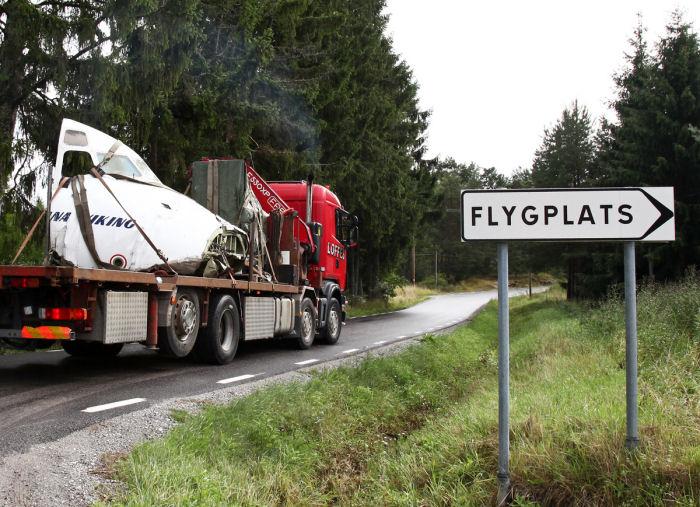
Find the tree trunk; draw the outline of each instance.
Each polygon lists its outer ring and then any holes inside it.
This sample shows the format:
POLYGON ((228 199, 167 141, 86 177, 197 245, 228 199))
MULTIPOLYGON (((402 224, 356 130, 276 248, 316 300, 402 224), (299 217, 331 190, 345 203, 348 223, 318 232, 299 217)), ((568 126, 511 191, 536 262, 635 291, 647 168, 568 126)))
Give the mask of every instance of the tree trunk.
MULTIPOLYGON (((21 26, 25 21, 22 11, 25 7, 15 2, 6 2, 3 8, 5 16, 4 22, 3 39, 0 45, 0 73, 3 77, 0 87, 0 193, 4 193, 7 187, 9 178, 14 171, 13 154, 13 143, 19 107, 22 97, 26 94, 25 90, 27 78, 23 61, 24 37, 21 26)), ((35 75, 28 78, 34 80, 35 75)))
POLYGON ((416 259, 415 246, 415 242, 412 246, 411 255, 412 275, 411 277, 412 285, 416 286, 416 259))
POLYGON ((17 118, 17 107, 12 105, 0 91, 0 194, 6 190, 9 179, 13 172, 13 157, 12 146, 14 138, 14 134, 17 118))
POLYGON ((358 248, 355 248, 350 251, 349 257, 350 259, 350 277, 351 281, 350 286, 350 292, 354 295, 362 295, 362 289, 360 275, 360 253, 358 248))

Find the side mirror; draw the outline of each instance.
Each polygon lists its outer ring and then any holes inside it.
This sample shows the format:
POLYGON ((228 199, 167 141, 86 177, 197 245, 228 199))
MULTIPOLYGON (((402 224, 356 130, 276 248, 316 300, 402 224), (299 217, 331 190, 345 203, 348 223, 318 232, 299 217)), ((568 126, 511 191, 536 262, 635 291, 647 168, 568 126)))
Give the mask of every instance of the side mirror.
POLYGON ((336 239, 346 248, 350 248, 356 246, 358 242, 358 227, 359 221, 357 216, 351 215, 343 209, 336 209, 336 239))
POLYGON ((310 222, 309 224, 315 249, 313 256, 309 259, 309 263, 312 264, 318 265, 320 261, 321 245, 321 240, 323 233, 323 228, 321 223, 315 222, 310 222))

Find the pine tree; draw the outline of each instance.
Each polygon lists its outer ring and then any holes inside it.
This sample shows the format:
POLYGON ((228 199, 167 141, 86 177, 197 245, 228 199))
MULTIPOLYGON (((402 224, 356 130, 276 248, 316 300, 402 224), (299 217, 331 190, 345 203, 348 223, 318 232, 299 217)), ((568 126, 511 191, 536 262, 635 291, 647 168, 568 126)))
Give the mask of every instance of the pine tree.
MULTIPOLYGON (((385 0, 353 0, 348 2, 335 2, 334 8, 342 20, 323 42, 329 56, 326 76, 320 83, 314 106, 319 118, 321 151, 321 171, 324 177, 328 177, 348 208, 359 215, 362 233, 360 251, 362 274, 363 287, 371 293, 383 275, 394 269, 401 253, 410 245, 431 206, 434 181, 431 164, 424 160, 424 135, 429 115, 418 107, 417 86, 407 65, 393 53, 391 42, 384 34, 386 19, 382 14, 385 0)), ((359 273, 354 272, 355 289, 359 284, 359 273)))
MULTIPOLYGON (((533 186, 537 188, 572 188, 596 185, 601 177, 595 162, 595 135, 589 113, 586 107, 580 107, 575 100, 570 108, 565 108, 561 117, 552 129, 545 129, 542 145, 536 152, 530 176, 533 186)), ((589 247, 571 244, 562 245, 556 244, 541 247, 547 252, 546 258, 560 258, 567 263, 567 295, 569 299, 582 296, 579 286, 580 277, 578 274, 584 271, 584 266, 590 257, 589 247)))
POLYGON ((614 104, 619 121, 609 126, 609 144, 605 159, 611 170, 611 183, 618 185, 674 186, 675 191, 676 241, 668 244, 644 245, 640 250, 647 260, 647 275, 664 277, 679 277, 686 267, 700 263, 700 231, 696 218, 700 210, 700 142, 693 136, 692 127, 700 124, 700 48, 697 35, 678 13, 674 13, 665 35, 659 43, 657 55, 648 55, 641 25, 636 29, 632 44, 633 54, 628 57, 629 69, 617 77, 618 97, 614 104))
POLYGON ((579 107, 578 102, 574 101, 571 108, 565 108, 560 119, 552 129, 545 129, 543 142, 540 148, 536 151, 531 174, 532 182, 535 187, 557 187, 561 188, 576 187, 594 184, 599 176, 594 164, 595 152, 593 127, 589 112, 586 107, 579 107))

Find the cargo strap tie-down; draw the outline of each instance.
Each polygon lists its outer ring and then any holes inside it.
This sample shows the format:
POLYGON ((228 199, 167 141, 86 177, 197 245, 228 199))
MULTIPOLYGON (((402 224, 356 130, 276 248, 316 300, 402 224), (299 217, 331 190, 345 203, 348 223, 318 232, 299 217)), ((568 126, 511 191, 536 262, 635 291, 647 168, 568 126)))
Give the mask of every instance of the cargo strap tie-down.
POLYGON ((94 261, 102 268, 109 269, 112 267, 109 263, 105 262, 100 259, 96 248, 90 213, 84 181, 84 175, 79 175, 72 178, 70 183, 73 195, 74 205, 79 226, 81 232, 85 243, 94 261))
MULTIPOLYGON (((92 225, 84 183, 84 176, 80 175, 71 179, 71 184, 73 192, 73 197, 81 232, 89 251, 98 265, 104 268, 111 268, 111 265, 102 261, 99 257, 96 250, 92 225)), ((91 174, 98 179, 133 223, 135 227, 165 265, 173 274, 177 274, 174 269, 170 266, 164 254, 159 250, 134 218, 124 207, 102 177, 103 173, 102 166, 108 162, 122 144, 120 141, 116 141, 112 146, 101 162, 90 170, 91 174)))
MULTIPOLYGON (((100 163, 91 169, 91 173, 98 179, 133 223, 138 231, 157 255, 164 263, 167 268, 174 274, 178 273, 170 266, 162 251, 158 249, 138 223, 124 207, 116 196, 104 180, 102 176, 104 173, 101 168, 105 163, 111 159, 117 150, 123 144, 119 141, 116 141, 100 163)), ((88 219, 85 226, 90 229, 89 235, 92 235, 91 224, 88 213, 88 219)), ((95 253, 93 256, 98 264, 101 262, 95 253)), ((81 224, 81 229, 85 237, 86 235, 81 224)), ((85 205, 87 208, 87 201, 85 198, 85 205)), ((74 200, 75 198, 75 190, 74 192, 74 200)))
MULTIPOLYGON (((90 253, 97 264, 104 268, 113 268, 110 264, 105 262, 100 259, 95 247, 94 236, 83 175, 79 175, 70 179, 76 213, 81 232, 90 253)), ((101 168, 110 160, 121 145, 121 141, 116 141, 105 155, 101 162, 91 169, 91 173, 100 181, 126 214, 146 241, 173 274, 177 274, 175 270, 171 267, 163 253, 155 245, 138 223, 124 207, 102 177, 103 172, 101 168)), ((10 264, 14 264, 28 243, 38 225, 46 213, 46 209, 44 209, 22 243, 10 264)), ((49 208, 61 189, 68 184, 69 178, 63 177, 54 193, 49 201, 47 208, 49 208)))
POLYGON ((91 172, 103 185, 112 196, 132 222, 136 228, 149 245, 163 262, 166 267, 174 274, 177 275, 177 272, 171 267, 162 251, 156 247, 156 246, 146 233, 128 211, 124 207, 116 196, 109 187, 102 177, 102 174, 94 167, 91 172))
POLYGON ((69 178, 65 177, 61 179, 61 180, 56 190, 52 196, 47 207, 43 210, 25 238, 11 262, 11 264, 14 264, 26 246, 33 234, 36 228, 46 213, 46 211, 54 200, 60 190, 66 183, 69 178))
MULTIPOLYGON (((60 190, 70 182, 77 217, 81 232, 87 247, 95 262, 101 267, 111 269, 112 265, 101 260, 96 249, 86 190, 84 184, 84 175, 79 175, 72 178, 63 177, 49 202, 48 209, 60 190)), ((105 155, 101 162, 91 169, 91 173, 100 181, 126 214, 146 241, 173 274, 177 274, 175 270, 171 267, 163 253, 155 245, 138 223, 124 207, 102 177, 102 167, 110 160, 121 145, 121 141, 116 141, 105 155)), ((44 209, 23 242, 11 263, 15 262, 25 247, 42 218, 47 213, 44 209)))
MULTIPOLYGON (((70 183, 72 191, 74 205, 80 230, 87 248, 97 265, 102 268, 109 269, 113 268, 110 264, 101 260, 96 248, 86 189, 84 182, 84 175, 78 175, 71 178, 70 183)), ((111 159, 116 151, 122 143, 118 141, 115 142, 99 164, 95 167, 99 169, 111 159)))
MULTIPOLYGON (((64 176, 60 181, 56 190, 49 201, 47 207, 42 212, 28 233, 13 259, 11 264, 14 264, 26 246, 33 234, 36 228, 46 213, 46 209, 50 209, 50 206, 62 188, 67 185, 69 178, 64 176)), ((112 146, 101 162, 94 167, 100 168, 111 159, 116 151, 122 144, 120 141, 116 141, 112 146)), ((93 256, 100 266, 101 261, 94 253, 93 256)), ((74 199, 75 201, 75 187, 73 187, 74 199)), ((84 199, 86 209, 87 207, 87 199, 84 199)), ((83 231, 82 223, 81 225, 81 231, 83 231)))

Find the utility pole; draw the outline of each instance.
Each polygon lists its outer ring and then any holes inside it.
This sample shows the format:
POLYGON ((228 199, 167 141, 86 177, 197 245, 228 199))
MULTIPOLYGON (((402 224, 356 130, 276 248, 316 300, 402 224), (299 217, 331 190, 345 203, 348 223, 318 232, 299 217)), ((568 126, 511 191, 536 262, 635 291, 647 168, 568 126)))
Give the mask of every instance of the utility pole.
POLYGON ((415 287, 416 283, 416 260, 415 241, 412 246, 412 283, 415 287))
POLYGON ((439 288, 438 287, 438 253, 436 248, 435 253, 435 289, 439 288))

